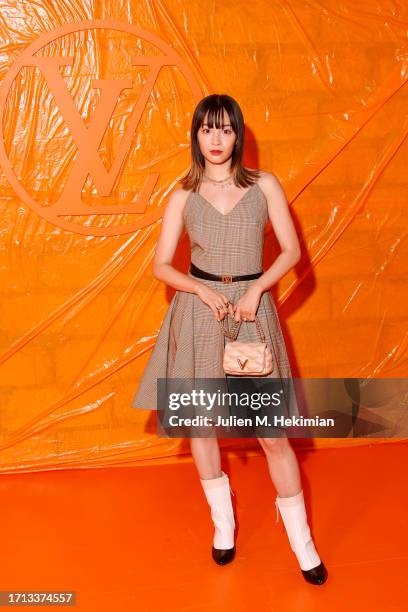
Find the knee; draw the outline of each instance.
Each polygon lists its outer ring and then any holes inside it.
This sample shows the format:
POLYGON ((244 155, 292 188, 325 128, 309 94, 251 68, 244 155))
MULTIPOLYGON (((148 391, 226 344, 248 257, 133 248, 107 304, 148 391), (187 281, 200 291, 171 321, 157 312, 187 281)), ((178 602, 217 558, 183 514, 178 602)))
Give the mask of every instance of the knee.
POLYGON ((195 447, 205 448, 209 447, 213 447, 218 445, 218 441, 216 437, 215 436, 211 437, 207 437, 201 436, 203 437, 191 437, 190 440, 190 446, 195 447))
POLYGON ((289 440, 285 437, 281 438, 257 438, 259 442, 265 453, 270 454, 275 453, 273 454, 286 452, 290 447, 289 440))

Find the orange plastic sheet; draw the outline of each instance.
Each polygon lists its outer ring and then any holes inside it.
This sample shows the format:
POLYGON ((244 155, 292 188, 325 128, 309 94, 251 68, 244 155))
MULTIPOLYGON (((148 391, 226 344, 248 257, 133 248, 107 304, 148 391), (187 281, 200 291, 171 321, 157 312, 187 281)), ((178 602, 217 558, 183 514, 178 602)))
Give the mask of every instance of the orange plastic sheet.
MULTIPOLYGON (((407 376, 406 277, 408 270, 406 199, 408 11, 406 4, 387 0, 347 2, 265 2, 101 1, 97 3, 61 1, 15 2, 1 1, 1 196, 0 279, 1 472, 188 460, 189 446, 186 440, 157 437, 155 416, 150 411, 134 410, 130 404, 174 291, 153 277, 151 266, 164 208, 170 192, 190 165, 189 125, 196 102, 207 93, 228 93, 238 100, 246 118, 246 165, 276 173, 285 189, 302 246, 303 259, 271 291, 277 303, 295 377, 403 377, 407 376)), ((270 224, 265 239, 265 267, 270 265, 280 250, 270 224)), ((189 243, 184 233, 173 264, 186 272, 189 260, 189 243)), ((352 444, 367 440, 306 440, 314 446, 352 444)), ((227 440, 228 448, 258 447, 258 442, 227 440)))

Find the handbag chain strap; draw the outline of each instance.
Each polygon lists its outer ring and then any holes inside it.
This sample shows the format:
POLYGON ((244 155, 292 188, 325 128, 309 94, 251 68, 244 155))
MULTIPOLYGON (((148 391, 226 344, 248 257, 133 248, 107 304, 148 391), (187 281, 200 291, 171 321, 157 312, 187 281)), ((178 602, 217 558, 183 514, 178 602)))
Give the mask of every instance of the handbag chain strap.
MULTIPOLYGON (((218 322, 221 324, 221 328, 224 335, 232 340, 235 340, 238 334, 240 327, 242 321, 236 321, 233 319, 234 322, 232 331, 230 330, 227 319, 230 315, 229 313, 221 320, 218 322)), ((257 332, 261 342, 265 342, 265 336, 261 324, 257 315, 255 315, 255 321, 257 332)), ((245 323, 249 323, 247 320, 245 323)))

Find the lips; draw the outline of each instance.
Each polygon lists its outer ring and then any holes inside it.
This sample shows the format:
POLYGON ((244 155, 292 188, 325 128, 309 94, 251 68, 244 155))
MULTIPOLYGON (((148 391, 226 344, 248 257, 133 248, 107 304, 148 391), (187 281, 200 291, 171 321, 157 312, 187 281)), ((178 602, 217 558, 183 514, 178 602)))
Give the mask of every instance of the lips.
POLYGON ((223 152, 220 150, 211 150, 210 152, 213 154, 219 154, 223 152))

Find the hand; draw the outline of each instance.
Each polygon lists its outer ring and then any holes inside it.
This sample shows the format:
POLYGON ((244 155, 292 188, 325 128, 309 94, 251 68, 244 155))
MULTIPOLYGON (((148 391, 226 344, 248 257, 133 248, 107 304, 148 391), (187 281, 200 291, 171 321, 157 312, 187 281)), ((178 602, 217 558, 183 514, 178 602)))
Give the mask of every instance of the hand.
POLYGON ((258 309, 263 290, 259 288, 260 287, 254 284, 253 283, 239 299, 233 307, 234 318, 237 322, 246 319, 248 321, 254 321, 256 313, 258 309))
POLYGON ((196 293, 201 300, 211 308, 217 321, 223 320, 228 313, 233 317, 232 305, 228 299, 225 295, 206 285, 202 284, 197 290, 196 293))

